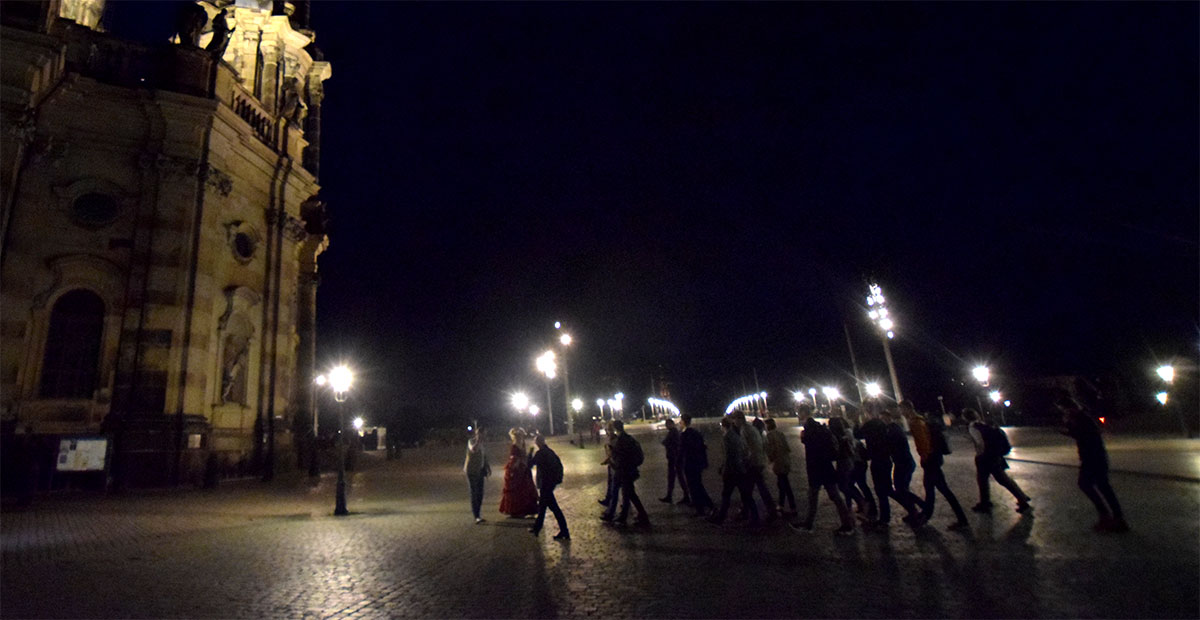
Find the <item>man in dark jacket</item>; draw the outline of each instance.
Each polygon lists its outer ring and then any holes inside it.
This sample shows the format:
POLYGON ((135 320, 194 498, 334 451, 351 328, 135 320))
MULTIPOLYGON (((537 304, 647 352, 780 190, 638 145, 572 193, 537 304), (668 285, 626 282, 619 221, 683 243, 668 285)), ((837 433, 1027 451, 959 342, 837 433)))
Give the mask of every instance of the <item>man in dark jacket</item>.
POLYGON ((854 530, 854 521, 838 489, 834 463, 838 455, 837 442, 830 430, 811 416, 805 424, 801 439, 805 449, 806 470, 808 478, 808 511, 805 519, 792 525, 793 529, 812 530, 820 490, 824 488, 837 509, 842 524, 834 533, 840 535, 851 535, 854 530))
POLYGON ((620 490, 621 500, 620 513, 614 518, 616 503, 610 503, 605 513, 601 516, 602 520, 625 524, 631 503, 638 512, 638 516, 635 520, 634 525, 650 525, 649 517, 636 492, 634 484, 639 475, 638 469, 641 464, 642 450, 637 441, 623 430, 623 421, 616 420, 612 422, 617 438, 613 446, 611 458, 616 484, 620 490))
POLYGON ((909 500, 900 498, 894 493, 892 472, 893 466, 891 448, 888 437, 888 423, 873 413, 867 413, 868 417, 855 435, 865 441, 869 460, 872 483, 878 496, 879 518, 874 524, 880 527, 887 527, 890 521, 890 500, 896 500, 912 514, 916 513, 916 506, 909 500))
POLYGON ((530 532, 536 535, 542 528, 547 508, 554 514, 560 531, 554 536, 554 540, 570 540, 569 531, 565 517, 558 504, 554 495, 554 488, 562 482, 563 468, 561 460, 555 452, 546 445, 544 437, 539 434, 534 438, 537 451, 529 461, 529 467, 537 469, 537 483, 539 490, 539 507, 537 516, 533 526, 529 528, 530 532))
POLYGON ((1099 518, 1093 529, 1100 531, 1126 532, 1130 529, 1124 518, 1120 504, 1109 481, 1109 466, 1106 448, 1099 424, 1072 399, 1062 398, 1055 404, 1063 414, 1064 427, 1062 432, 1076 440, 1080 464, 1078 486, 1096 507, 1099 518))
POLYGON ((705 441, 700 432, 691 426, 692 418, 690 414, 683 414, 680 419, 684 429, 680 435, 680 448, 681 464, 690 494, 691 505, 695 509, 697 516, 702 516, 712 509, 714 505, 703 484, 703 471, 708 465, 705 441))
POLYGON ((739 433, 731 415, 726 415, 720 422, 723 434, 724 460, 721 470, 723 485, 721 496, 722 503, 709 519, 711 523, 721 524, 727 516, 731 501, 732 494, 735 489, 739 491, 744 510, 748 512, 751 525, 758 525, 759 515, 755 502, 752 497, 747 473, 748 469, 748 460, 746 444, 739 433))
POLYGON ((680 503, 686 505, 690 504, 689 489, 682 467, 681 451, 680 446, 681 436, 673 420, 667 419, 665 423, 667 435, 662 442, 666 453, 668 473, 668 487, 666 495, 658 500, 670 504, 672 500, 673 492, 677 477, 683 497, 680 503))
MULTIPOLYGON (((922 500, 911 491, 911 481, 916 468, 916 463, 912 456, 907 436, 899 421, 899 414, 893 409, 884 410, 883 417, 887 425, 887 442, 893 464, 892 487, 893 498, 909 512, 904 521, 915 527, 922 525, 920 507, 922 500)), ((922 440, 928 439, 923 435, 922 440)))

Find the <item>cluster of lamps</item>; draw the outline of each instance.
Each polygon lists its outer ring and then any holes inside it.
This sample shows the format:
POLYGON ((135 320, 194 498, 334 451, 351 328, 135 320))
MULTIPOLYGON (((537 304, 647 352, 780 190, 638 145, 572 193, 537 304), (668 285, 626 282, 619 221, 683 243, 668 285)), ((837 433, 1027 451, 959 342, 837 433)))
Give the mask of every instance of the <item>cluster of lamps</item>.
POLYGON ((655 415, 657 417, 659 410, 664 411, 674 417, 678 417, 680 413, 679 409, 674 404, 669 401, 656 398, 648 398, 647 401, 655 415))
POLYGON ((737 398, 728 405, 725 413, 727 415, 737 410, 745 409, 755 411, 767 411, 767 392, 764 391, 737 398), (761 400, 761 407, 759 402, 761 400))

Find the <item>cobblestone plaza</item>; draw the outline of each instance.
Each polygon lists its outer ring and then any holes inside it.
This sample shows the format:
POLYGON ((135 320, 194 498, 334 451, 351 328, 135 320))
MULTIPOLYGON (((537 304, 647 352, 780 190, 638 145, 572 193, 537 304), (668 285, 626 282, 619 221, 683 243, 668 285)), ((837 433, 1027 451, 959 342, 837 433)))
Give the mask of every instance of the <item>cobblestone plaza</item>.
MULTIPOLYGON (((302 478, 229 483, 214 491, 175 490, 112 496, 63 495, 41 498, 31 507, 2 514, 3 573, 0 609, 4 617, 221 617, 236 618, 415 617, 1197 617, 1200 613, 1200 487, 1191 472, 1174 476, 1134 471, 1139 458, 1114 456, 1114 482, 1134 531, 1121 535, 1093 533, 1094 510, 1075 486, 1076 469, 1042 457, 1067 445, 1048 438, 1024 453, 1017 432, 1012 474, 1033 498, 1035 511, 1023 517, 1001 503, 990 517, 971 513, 971 533, 946 531, 953 519, 943 502, 931 523, 917 532, 895 521, 888 533, 858 531, 846 539, 830 535, 837 522, 833 507, 823 498, 813 533, 797 533, 781 523, 753 530, 734 523, 718 527, 691 516, 691 510, 654 501, 665 492, 664 460, 657 433, 634 426, 648 456, 638 486, 653 522, 649 528, 615 527, 598 520, 605 479, 598 447, 577 448, 559 439, 550 441, 565 462, 566 480, 558 495, 571 526, 571 542, 552 541, 553 526, 536 537, 526 532, 529 522, 498 515, 505 442, 487 444, 495 474, 487 482, 484 525, 473 524, 461 469, 462 446, 407 449, 397 462, 368 453, 350 479, 350 517, 333 517, 333 477, 326 474, 315 487, 302 478)), ((964 506, 977 500, 967 440, 957 435, 945 471, 964 506)), ((797 427, 784 421, 794 452, 793 484, 799 497, 806 489, 797 427)), ((715 467, 705 474, 710 493, 718 491, 715 467)), ((710 459, 715 463, 716 436, 709 436, 710 459)))

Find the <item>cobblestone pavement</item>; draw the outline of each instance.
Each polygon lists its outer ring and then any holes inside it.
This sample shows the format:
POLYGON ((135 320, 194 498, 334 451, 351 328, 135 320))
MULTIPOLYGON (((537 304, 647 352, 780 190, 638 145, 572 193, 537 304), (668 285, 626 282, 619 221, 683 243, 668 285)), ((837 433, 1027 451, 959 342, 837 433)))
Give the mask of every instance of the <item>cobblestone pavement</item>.
MULTIPOLYGON (((1197 618, 1200 610, 1200 485, 1183 479, 1115 473, 1113 483, 1126 506, 1133 532, 1122 535, 1092 533, 1094 510, 1075 486, 1075 468, 1014 461, 1012 475, 1034 499, 1034 513, 1021 517, 1002 501, 990 517, 971 513, 971 533, 947 532, 952 516, 941 500, 933 523, 916 532, 896 522, 888 533, 860 532, 844 539, 831 536, 836 514, 823 499, 814 532, 800 534, 778 524, 760 529, 712 525, 689 516, 687 508, 657 502, 665 490, 663 456, 655 435, 636 429, 648 456, 638 488, 654 522, 650 528, 614 527, 597 520, 605 477, 598 449, 551 441, 565 462, 566 482, 557 495, 570 521, 572 541, 557 543, 552 519, 539 537, 527 533, 528 521, 506 519, 497 513, 502 476, 489 478, 485 496, 486 524, 476 527, 469 515, 467 487, 461 473, 461 447, 409 449, 397 463, 370 458, 350 479, 350 517, 333 518, 333 478, 327 475, 314 487, 301 478, 227 484, 214 491, 170 491, 103 497, 71 496, 42 498, 30 509, 4 512, 1 519, 0 614, 4 617, 219 617, 226 618, 426 617, 475 618, 516 617, 1158 617, 1197 618)), ((945 470, 965 507, 977 501, 969 446, 960 435, 945 470)), ((805 490, 798 429, 785 422, 793 444, 797 497, 805 490)), ((498 442, 487 446, 496 474, 500 474, 506 446, 498 442)), ((716 471, 705 474, 710 493, 716 493, 716 471)), ((708 440, 713 461, 719 443, 714 435, 708 440)))

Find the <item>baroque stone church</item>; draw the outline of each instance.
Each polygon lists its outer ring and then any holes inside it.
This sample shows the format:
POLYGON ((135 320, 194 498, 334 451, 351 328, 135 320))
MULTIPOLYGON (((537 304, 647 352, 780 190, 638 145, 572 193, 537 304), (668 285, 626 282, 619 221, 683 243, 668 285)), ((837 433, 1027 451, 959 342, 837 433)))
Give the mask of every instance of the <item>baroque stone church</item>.
POLYGON ((108 35, 101 26, 105 0, 6 0, 0 8, 0 119, 2 123, 0 266, 0 413, 6 433, 41 440, 31 455, 52 465, 63 438, 106 438, 108 478, 116 485, 142 486, 210 482, 218 476, 255 473, 269 476, 307 454, 313 411, 314 320, 318 257, 327 246, 324 205, 319 198, 320 113, 324 82, 332 72, 315 45, 307 1, 207 0, 182 6, 172 41, 148 45, 108 35))

